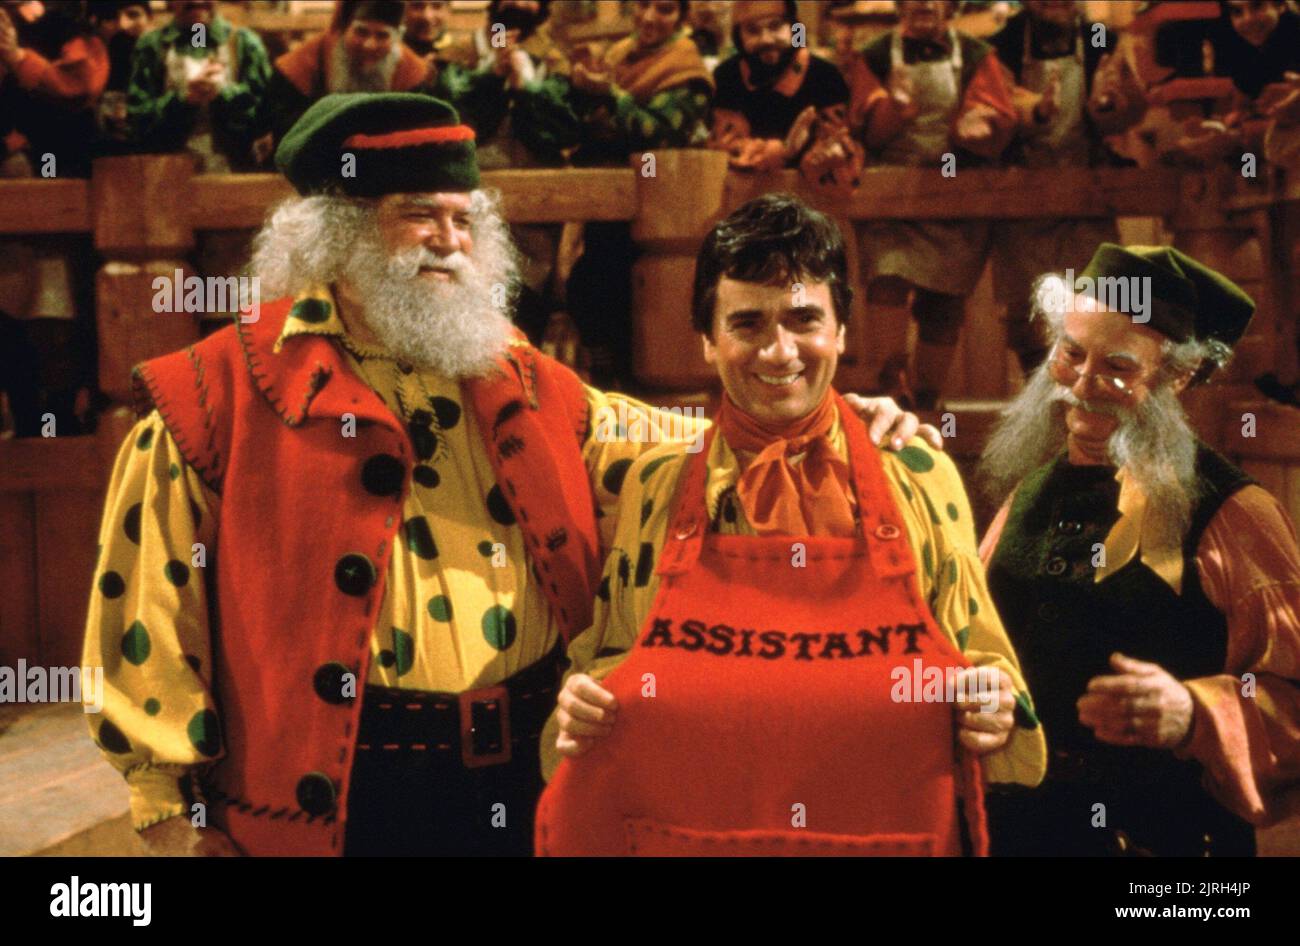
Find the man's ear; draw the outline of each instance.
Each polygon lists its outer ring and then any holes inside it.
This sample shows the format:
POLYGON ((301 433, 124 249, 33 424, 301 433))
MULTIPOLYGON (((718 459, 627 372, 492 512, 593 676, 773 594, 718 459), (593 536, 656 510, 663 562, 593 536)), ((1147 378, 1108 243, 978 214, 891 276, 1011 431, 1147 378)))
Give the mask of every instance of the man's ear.
POLYGON ((701 333, 701 337, 703 348, 703 355, 705 362, 711 366, 716 365, 716 347, 712 341, 708 333, 701 333))

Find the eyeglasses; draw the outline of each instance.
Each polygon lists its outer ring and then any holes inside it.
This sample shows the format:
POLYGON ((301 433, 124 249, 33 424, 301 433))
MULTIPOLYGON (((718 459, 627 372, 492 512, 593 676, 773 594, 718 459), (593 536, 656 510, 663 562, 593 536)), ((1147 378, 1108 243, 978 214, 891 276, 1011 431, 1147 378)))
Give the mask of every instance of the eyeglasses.
POLYGON ((1133 394, 1132 382, 1114 375, 1106 374, 1080 372, 1066 360, 1062 351, 1057 347, 1053 353, 1050 364, 1050 369, 1056 382, 1072 388, 1081 378, 1089 377, 1095 380, 1107 391, 1123 398, 1130 398, 1133 394))

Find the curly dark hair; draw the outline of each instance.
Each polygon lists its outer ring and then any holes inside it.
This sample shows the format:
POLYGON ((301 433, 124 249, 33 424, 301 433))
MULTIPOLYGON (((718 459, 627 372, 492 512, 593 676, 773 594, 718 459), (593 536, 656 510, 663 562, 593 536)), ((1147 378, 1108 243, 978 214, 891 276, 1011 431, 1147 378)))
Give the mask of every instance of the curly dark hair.
POLYGON ((711 337, 718 284, 723 277, 769 285, 802 281, 828 282, 838 323, 846 323, 854 292, 848 280, 844 241, 838 226, 828 217, 787 193, 769 193, 745 203, 713 228, 704 241, 697 255, 692 298, 692 324, 696 331, 711 337))

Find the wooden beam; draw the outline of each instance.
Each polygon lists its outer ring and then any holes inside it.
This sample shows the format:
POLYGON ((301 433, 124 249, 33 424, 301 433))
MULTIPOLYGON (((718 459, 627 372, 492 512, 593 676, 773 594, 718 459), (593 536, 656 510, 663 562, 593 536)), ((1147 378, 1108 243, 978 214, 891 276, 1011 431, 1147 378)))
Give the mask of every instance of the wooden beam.
POLYGON ((0 234, 24 234, 70 232, 81 233, 91 231, 89 181, 81 179, 25 179, 0 181, 0 234))
MULTIPOLYGON (((595 168, 591 169, 542 169, 489 171, 482 174, 482 186, 498 188, 502 194, 505 214, 510 223, 631 220, 637 213, 634 170, 622 168, 595 168)), ((291 185, 279 174, 252 174, 234 175, 204 174, 193 178, 189 204, 191 224, 199 230, 260 227, 272 205, 294 193, 291 185)))
POLYGON ((636 217, 638 209, 635 171, 630 168, 582 168, 576 169, 503 170, 483 172, 481 186, 498 188, 502 194, 505 216, 512 223, 532 223, 592 221, 630 221, 636 217))
POLYGON ((108 470, 96 438, 92 435, 0 440, 0 493, 54 491, 73 489, 101 490, 107 483, 108 470))

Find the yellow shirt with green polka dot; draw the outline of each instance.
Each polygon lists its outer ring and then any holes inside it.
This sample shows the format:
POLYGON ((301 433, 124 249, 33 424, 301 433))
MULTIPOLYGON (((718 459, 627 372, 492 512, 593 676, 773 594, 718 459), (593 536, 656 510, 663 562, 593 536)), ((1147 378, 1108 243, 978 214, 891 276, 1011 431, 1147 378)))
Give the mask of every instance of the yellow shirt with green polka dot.
MULTIPOLYGON (((456 382, 402 365, 389 353, 349 338, 328 290, 303 294, 274 346, 277 353, 303 335, 327 335, 343 348, 356 375, 377 392, 410 432, 417 459, 388 571, 385 592, 371 644, 370 684, 453 693, 493 685, 546 656, 560 638, 549 604, 527 566, 524 539, 497 484, 477 423, 456 382)), ((185 811, 177 780, 199 764, 212 762, 217 703, 212 688, 208 572, 192 566, 195 545, 217 549, 216 518, 222 499, 198 479, 155 411, 138 423, 120 450, 113 469, 99 539, 98 577, 88 616, 84 662, 105 668, 104 711, 89 718, 94 737, 131 786, 133 821, 139 829, 185 811)), ((666 415, 635 400, 586 388, 591 416, 639 420, 644 442, 591 435, 582 448, 597 503, 603 549, 610 548, 622 476, 637 457, 670 436, 694 437, 698 422, 666 415)))
MULTIPOLYGON (((920 571, 920 587, 939 626, 975 666, 1000 666, 1010 674, 1017 692, 1016 724, 1005 747, 982 758, 986 781, 1038 785, 1046 771, 1046 746, 1017 659, 990 596, 978 554, 971 508, 957 470, 950 458, 915 439, 898 452, 881 451, 884 471, 920 571)), ((683 444, 664 444, 648 452, 629 469, 621 494, 616 535, 603 572, 592 627, 572 641, 568 651, 573 664, 568 674, 585 673, 600 679, 621 662, 639 638, 659 587, 654 567, 660 556, 687 453, 683 444)), ((706 501, 713 530, 725 534, 753 535, 735 491, 742 463, 720 435, 714 439, 708 458, 706 501)), ((543 768, 548 780, 560 759, 554 747, 559 725, 553 713, 542 736, 543 768)), ((833 447, 847 460, 847 441, 837 419, 829 435, 833 447)))

